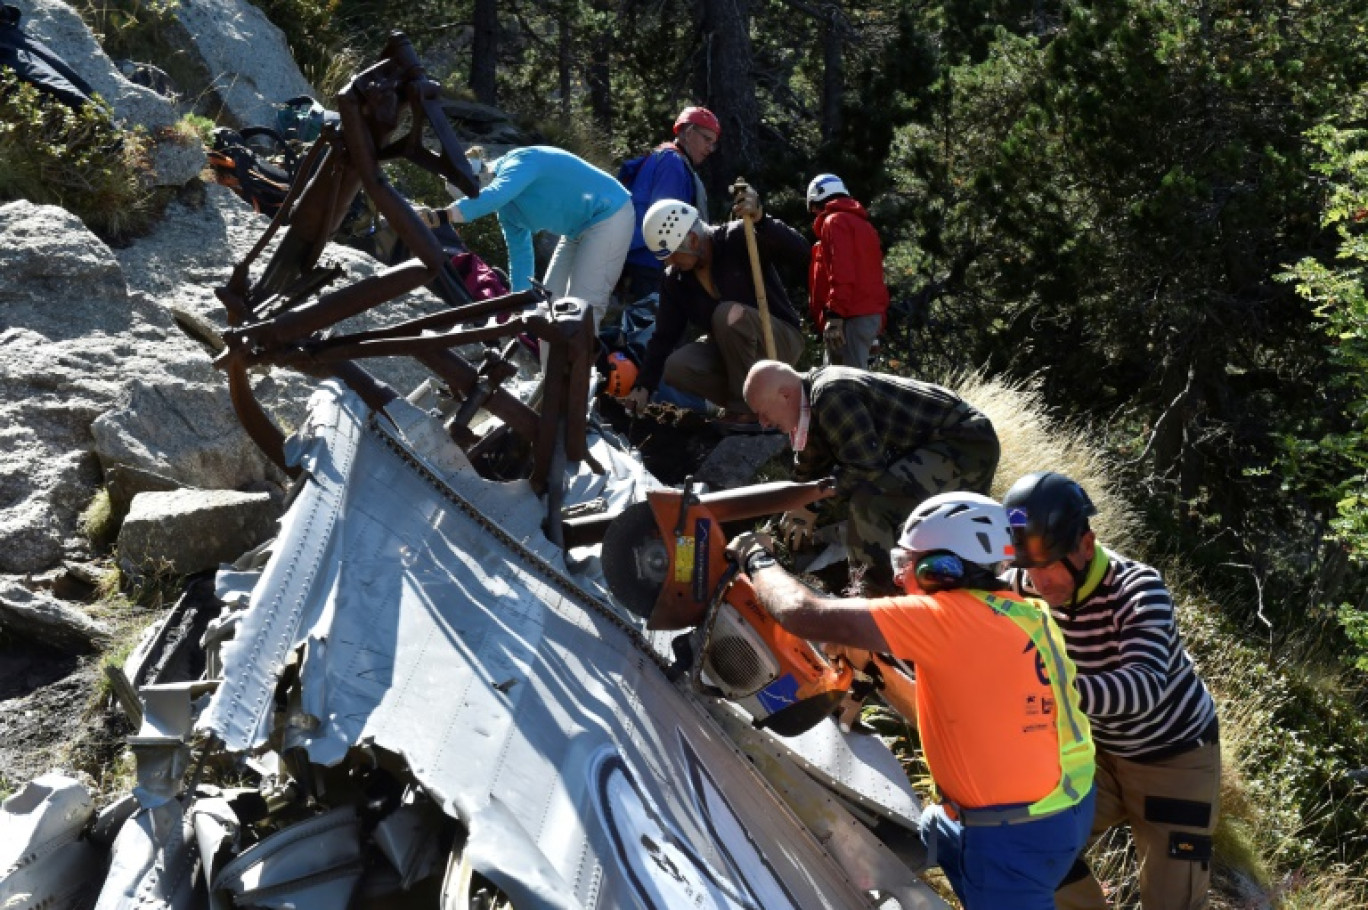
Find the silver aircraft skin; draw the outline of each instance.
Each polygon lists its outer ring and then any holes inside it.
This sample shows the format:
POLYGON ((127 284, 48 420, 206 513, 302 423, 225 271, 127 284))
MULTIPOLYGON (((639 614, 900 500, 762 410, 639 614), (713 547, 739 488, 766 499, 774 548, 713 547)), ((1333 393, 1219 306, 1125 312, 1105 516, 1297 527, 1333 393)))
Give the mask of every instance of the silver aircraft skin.
MULTIPOLYGON (((206 680, 143 689, 143 726, 130 742, 138 760, 137 805, 123 805, 97 908, 361 907, 664 908, 902 908, 946 906, 917 878, 917 851, 886 844, 886 831, 915 843, 919 805, 897 760, 875 736, 843 733, 831 718, 792 740, 754 729, 741 709, 667 677, 671 634, 650 632, 607 593, 593 548, 566 554, 540 532, 544 506, 526 482, 496 483, 479 477, 430 412, 399 398, 380 420, 340 384, 324 383, 289 449, 306 474, 274 540, 254 563, 220 571, 217 594, 228 607, 204 638, 210 657, 206 680), (243 839, 242 793, 199 784, 201 765, 209 756, 234 756, 260 776, 264 805, 283 799, 272 787, 313 768, 308 809, 267 836, 243 839), (328 770, 376 765, 400 766, 404 788, 378 819, 342 797, 328 770)), ((617 509, 656 484, 633 456, 600 437, 592 447, 605 475, 581 470, 567 477, 567 504, 600 499, 617 509)))

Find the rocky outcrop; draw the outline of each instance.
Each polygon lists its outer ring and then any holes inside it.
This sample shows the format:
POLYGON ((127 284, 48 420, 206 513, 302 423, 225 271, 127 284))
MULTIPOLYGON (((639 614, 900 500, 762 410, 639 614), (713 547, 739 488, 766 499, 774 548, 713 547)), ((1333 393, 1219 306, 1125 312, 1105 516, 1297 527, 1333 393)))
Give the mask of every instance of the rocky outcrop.
POLYGON ((116 117, 129 125, 141 126, 152 132, 171 126, 182 116, 167 98, 148 88, 135 84, 125 77, 105 53, 85 23, 70 5, 59 0, 5 0, 20 9, 23 16, 21 26, 27 33, 44 43, 70 65, 113 109, 116 117))
POLYGON ((17 582, 0 580, 0 631, 20 639, 36 643, 55 650, 76 653, 88 653, 108 644, 112 638, 112 631, 103 624, 91 619, 84 613, 43 592, 30 590, 17 582))
POLYGON ((225 385, 152 385, 134 378, 119 406, 96 419, 91 427, 96 453, 106 472, 119 467, 159 475, 184 485, 226 490, 243 489, 270 482, 283 483, 286 477, 259 451, 236 418, 225 385))
POLYGON ((296 65, 281 30, 269 21, 261 10, 245 0, 181 0, 175 8, 175 16, 183 31, 183 51, 201 62, 207 72, 214 74, 208 89, 220 102, 219 120, 236 127, 275 124, 275 105, 300 95, 318 96, 296 65))
POLYGON ((195 138, 178 135, 169 129, 184 113, 167 98, 126 78, 104 52, 91 32, 73 9, 61 0, 13 0, 23 15, 22 26, 26 32, 49 47, 78 72, 113 109, 116 119, 130 127, 143 127, 153 141, 151 155, 154 178, 158 185, 179 186, 193 178, 206 166, 205 148, 195 138))
POLYGON ((225 562, 229 562, 273 535, 280 512, 280 506, 266 493, 182 489, 169 492, 149 492, 136 496, 118 537, 118 553, 121 568, 131 576, 171 574, 181 576, 212 569, 225 562))
MULTIPOLYGON (((177 329, 172 310, 193 313, 210 326, 223 326, 222 309, 213 293, 260 235, 266 223, 227 189, 210 185, 200 204, 174 203, 154 233, 118 251, 111 250, 65 210, 21 201, 0 206, 0 441, 6 452, 0 463, 0 575, 39 572, 86 548, 78 522, 111 467, 124 465, 200 488, 260 489, 280 481, 279 474, 246 444, 223 391, 225 382, 205 349, 177 329)), ((298 425, 314 382, 286 370, 255 378, 258 397, 287 431, 298 425)), ((436 298, 422 290, 388 304, 379 314, 350 321, 355 327, 408 318, 442 308, 436 298)), ((414 363, 381 361, 368 366, 401 392, 417 386, 427 374, 414 363)), ((346 247, 330 247, 326 258, 343 266, 347 282, 378 271, 377 262, 346 247)))
POLYGON ((275 125, 275 105, 298 95, 318 96, 295 63, 281 30, 271 23, 260 9, 244 0, 183 0, 171 9, 175 20, 161 29, 162 37, 191 69, 203 72, 206 86, 180 86, 182 98, 174 99, 131 81, 106 54, 75 10, 60 0, 13 0, 23 13, 22 28, 66 60, 112 108, 116 119, 127 127, 142 127, 152 141, 150 156, 156 184, 177 187, 197 176, 206 166, 205 150, 196 137, 169 129, 192 109, 233 127, 275 125))

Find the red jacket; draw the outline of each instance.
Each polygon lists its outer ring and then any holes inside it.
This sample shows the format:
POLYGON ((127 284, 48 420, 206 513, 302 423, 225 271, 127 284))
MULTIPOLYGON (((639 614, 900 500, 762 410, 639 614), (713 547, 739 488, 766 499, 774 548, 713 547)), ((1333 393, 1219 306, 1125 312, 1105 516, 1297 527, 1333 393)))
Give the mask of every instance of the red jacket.
POLYGON ((813 247, 809 273, 810 313, 819 331, 824 329, 827 312, 843 317, 885 314, 889 304, 889 295, 883 277, 883 260, 878 234, 869 222, 867 212, 859 202, 849 197, 839 197, 829 201, 815 219, 813 227, 818 242, 813 247))

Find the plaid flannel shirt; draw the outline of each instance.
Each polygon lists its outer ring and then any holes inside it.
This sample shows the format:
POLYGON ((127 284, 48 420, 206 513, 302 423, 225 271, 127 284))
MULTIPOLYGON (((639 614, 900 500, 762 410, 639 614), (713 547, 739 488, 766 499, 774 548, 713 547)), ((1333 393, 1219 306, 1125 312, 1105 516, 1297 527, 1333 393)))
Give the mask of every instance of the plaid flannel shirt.
POLYGON ((934 442, 962 440, 973 444, 996 438, 992 426, 984 415, 944 387, 907 378, 830 365, 811 371, 803 381, 812 412, 806 448, 795 454, 794 475, 797 480, 815 479, 835 473, 837 497, 848 497, 859 484, 874 480, 903 455, 934 442))

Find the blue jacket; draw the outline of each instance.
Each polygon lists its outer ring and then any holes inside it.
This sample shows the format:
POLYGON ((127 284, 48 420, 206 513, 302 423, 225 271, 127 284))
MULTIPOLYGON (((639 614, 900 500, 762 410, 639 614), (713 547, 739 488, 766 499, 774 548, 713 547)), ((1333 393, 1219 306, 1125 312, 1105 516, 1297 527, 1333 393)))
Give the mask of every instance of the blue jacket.
POLYGON ((540 230, 575 239, 588 228, 612 215, 630 200, 630 194, 615 178, 571 153, 550 146, 531 146, 511 150, 492 164, 493 179, 476 197, 458 200, 456 204, 465 220, 469 221, 497 211, 509 254, 509 278, 514 291, 528 289, 535 272, 533 235, 540 230))
POLYGON ((663 265, 646 246, 642 231, 645 214, 652 204, 663 199, 673 199, 689 203, 699 209, 707 221, 706 200, 699 197, 702 185, 685 156, 672 144, 667 143, 653 151, 643 162, 632 183, 631 197, 635 211, 635 225, 632 243, 626 261, 633 264, 663 270, 663 265))

